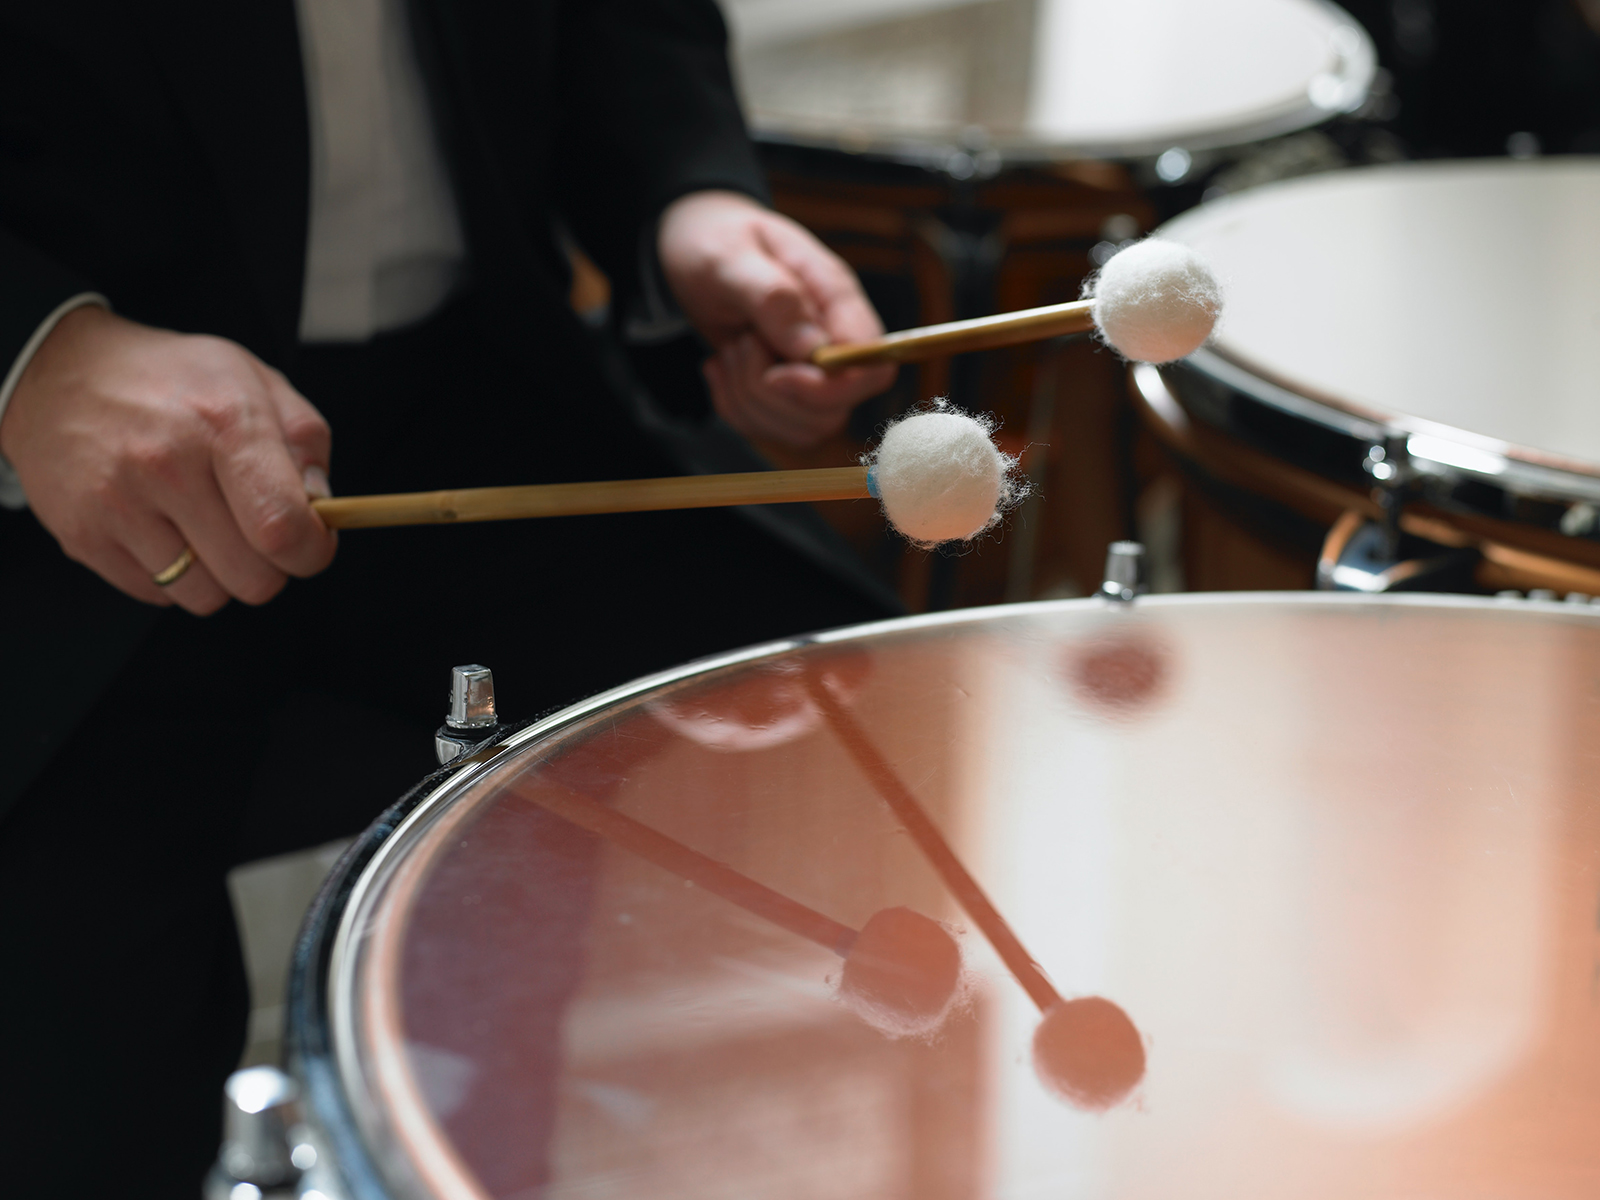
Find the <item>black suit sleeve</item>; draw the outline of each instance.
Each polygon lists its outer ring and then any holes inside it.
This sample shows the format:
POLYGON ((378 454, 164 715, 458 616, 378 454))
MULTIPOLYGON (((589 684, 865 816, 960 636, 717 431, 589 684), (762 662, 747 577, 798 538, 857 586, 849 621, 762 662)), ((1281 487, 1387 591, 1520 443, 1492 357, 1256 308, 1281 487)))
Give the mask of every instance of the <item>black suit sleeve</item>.
POLYGON ((555 143, 557 204, 576 237, 625 295, 636 286, 641 236, 671 201, 694 191, 717 187, 767 199, 764 174, 746 132, 726 58, 727 30, 714 0, 568 0, 562 6, 556 48, 559 104, 555 143))
POLYGON ((0 380, 4 379, 18 356, 43 320, 65 301, 78 294, 94 290, 88 283, 0 227, 0 380))

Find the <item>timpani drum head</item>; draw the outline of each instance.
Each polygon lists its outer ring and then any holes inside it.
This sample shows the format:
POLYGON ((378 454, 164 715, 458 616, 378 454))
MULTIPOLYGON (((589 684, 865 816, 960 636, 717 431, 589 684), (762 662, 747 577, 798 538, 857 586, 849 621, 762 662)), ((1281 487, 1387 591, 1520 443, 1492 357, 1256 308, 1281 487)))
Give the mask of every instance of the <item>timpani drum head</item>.
POLYGON ((1474 476, 1531 495, 1576 499, 1600 497, 1600 158, 1403 164, 1357 169, 1270 185, 1203 205, 1164 226, 1159 234, 1195 246, 1214 263, 1227 288, 1227 314, 1213 345, 1189 361, 1201 373, 1297 417, 1334 428, 1367 421, 1369 438, 1393 430, 1409 435, 1409 452, 1426 473, 1474 476))
POLYGON ((1600 1195, 1600 934, 1600 614, 1572 606, 1450 597, 1332 597, 1312 593, 1033 605, 906 620, 755 650, 641 682, 533 725, 402 803, 354 849, 309 919, 291 1001, 291 1063, 306 1086, 313 1124, 353 1195, 440 1198, 931 1198, 1417 1200, 1600 1195), (887 798, 903 787, 1066 1000, 1101 996, 1135 1025, 1142 1073, 1124 1097, 1065 1095, 1035 1069, 1040 1012, 887 798), (849 931, 853 955, 883 914, 910 914, 959 948, 949 993, 914 1029, 863 1002, 842 943, 795 931, 806 923, 849 931))
POLYGON ((727 4, 737 73, 753 129, 766 139, 873 153, 923 163, 940 153, 985 150, 1015 162, 1154 154, 1169 148, 1237 145, 1320 123, 1364 102, 1376 64, 1369 37, 1349 15, 1322 0, 853 0, 732 0, 727 4))

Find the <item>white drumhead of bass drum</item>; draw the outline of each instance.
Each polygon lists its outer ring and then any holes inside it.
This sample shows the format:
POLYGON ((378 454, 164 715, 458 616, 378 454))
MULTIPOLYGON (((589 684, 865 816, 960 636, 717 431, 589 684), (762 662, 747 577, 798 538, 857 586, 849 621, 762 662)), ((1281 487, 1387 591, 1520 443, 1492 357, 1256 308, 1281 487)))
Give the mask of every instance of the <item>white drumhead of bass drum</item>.
POLYGON ((1348 13, 1319 0, 726 0, 737 72, 755 131, 767 137, 909 157, 953 144, 1025 161, 1089 155, 1136 156, 1170 148, 1234 145, 1316 124, 1363 103, 1376 65, 1370 40, 1348 13))
POLYGON ((1160 234, 1193 246, 1209 257, 1225 282, 1228 310, 1213 348, 1224 357, 1298 394, 1454 443, 1457 457, 1482 449, 1592 473, 1600 470, 1600 157, 1555 160, 1418 163, 1357 169, 1270 185, 1201 206, 1163 227, 1160 234))

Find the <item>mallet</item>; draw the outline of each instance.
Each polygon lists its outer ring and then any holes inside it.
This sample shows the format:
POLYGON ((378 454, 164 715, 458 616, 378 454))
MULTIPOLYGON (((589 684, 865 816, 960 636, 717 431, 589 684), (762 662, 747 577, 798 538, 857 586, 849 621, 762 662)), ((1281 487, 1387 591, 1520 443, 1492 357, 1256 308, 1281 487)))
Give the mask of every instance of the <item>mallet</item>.
POLYGON ((822 346, 811 354, 812 363, 829 371, 878 362, 907 362, 1024 343, 1071 333, 1098 331, 1107 343, 1130 361, 1165 363, 1190 355, 1210 337, 1222 309, 1221 289, 1211 269, 1193 250, 1178 243, 1151 238, 1128 247, 1111 258, 1093 281, 1093 296, 1078 301, 895 332, 865 342, 822 346))
MULTIPOLYGON (((891 524, 921 547, 974 537, 991 527, 1024 489, 1009 478, 1013 463, 992 444, 989 425, 944 405, 892 424, 868 464, 854 467, 466 489, 314 500, 313 507, 330 528, 344 529, 880 497, 891 524)), ((1191 353, 1209 337, 1221 310, 1221 291, 1209 267, 1191 250, 1177 243, 1151 238, 1120 251, 1098 274, 1090 300, 899 332, 872 341, 819 347, 811 361, 829 370, 874 361, 906 361, 1021 342, 1094 327, 1116 351, 1136 361, 1167 362, 1191 353)))
POLYGON ((924 545, 974 537, 996 523, 1001 512, 1020 494, 1009 476, 1015 463, 991 441, 991 424, 937 401, 929 410, 911 414, 887 428, 868 464, 852 467, 465 489, 446 491, 317 499, 311 505, 327 526, 337 529, 471 522, 526 518, 878 497, 892 525, 913 542, 924 545))

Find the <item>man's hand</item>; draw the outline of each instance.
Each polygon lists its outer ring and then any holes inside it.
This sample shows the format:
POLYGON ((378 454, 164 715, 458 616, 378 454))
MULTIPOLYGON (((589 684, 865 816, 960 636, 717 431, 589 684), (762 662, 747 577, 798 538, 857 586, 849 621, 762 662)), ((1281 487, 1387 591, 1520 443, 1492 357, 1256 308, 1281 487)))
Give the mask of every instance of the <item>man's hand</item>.
POLYGON ((849 267, 802 227, 735 192, 704 191, 684 196, 666 209, 659 226, 659 255, 668 285, 687 316, 716 351, 703 367, 716 410, 732 427, 752 438, 775 440, 797 448, 813 446, 841 428, 855 404, 887 388, 895 377, 893 366, 856 367, 830 375, 805 360, 819 345, 878 337, 884 329, 849 267))
POLYGON ((0 427, 0 451, 15 467, 34 513, 70 555, 131 596, 159 606, 176 602, 195 614, 210 614, 234 598, 260 605, 275 595, 290 576, 313 575, 331 562, 337 541, 308 505, 307 493, 326 495, 331 432, 319 413, 276 372, 233 343, 213 337, 182 335, 135 324, 96 307, 85 307, 63 317, 27 366, 0 427), (176 560, 187 543, 199 560, 177 582, 160 589, 151 578, 176 560))

